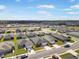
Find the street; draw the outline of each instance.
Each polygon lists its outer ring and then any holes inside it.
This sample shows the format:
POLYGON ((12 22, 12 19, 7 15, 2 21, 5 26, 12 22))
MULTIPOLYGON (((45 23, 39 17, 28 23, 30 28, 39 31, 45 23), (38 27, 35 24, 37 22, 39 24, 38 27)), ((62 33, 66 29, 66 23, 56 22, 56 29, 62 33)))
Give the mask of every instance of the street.
POLYGON ((68 50, 73 49, 71 50, 78 49, 79 47, 79 41, 77 42, 72 45, 70 46, 72 47, 66 48, 62 47, 56 48, 54 48, 50 50, 48 50, 34 54, 29 55, 28 58, 25 59, 37 59, 43 57, 44 57, 58 53, 56 54, 60 54, 68 50))

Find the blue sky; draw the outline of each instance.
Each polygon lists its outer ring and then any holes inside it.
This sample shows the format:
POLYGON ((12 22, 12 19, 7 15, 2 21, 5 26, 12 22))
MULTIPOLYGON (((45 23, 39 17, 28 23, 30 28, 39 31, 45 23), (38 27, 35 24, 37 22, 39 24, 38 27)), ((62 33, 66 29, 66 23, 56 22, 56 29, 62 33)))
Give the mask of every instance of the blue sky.
POLYGON ((0 0, 0 20, 14 20, 12 19, 17 20, 79 20, 79 0, 0 0))

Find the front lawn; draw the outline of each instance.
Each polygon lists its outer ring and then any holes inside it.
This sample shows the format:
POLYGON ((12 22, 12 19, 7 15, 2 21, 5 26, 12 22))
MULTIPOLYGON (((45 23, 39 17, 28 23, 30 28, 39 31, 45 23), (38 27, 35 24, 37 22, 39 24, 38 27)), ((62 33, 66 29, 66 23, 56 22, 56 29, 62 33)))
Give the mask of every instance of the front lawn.
POLYGON ((72 39, 68 42, 73 43, 74 43, 74 39, 73 41, 72 39))
POLYGON ((76 41, 79 39, 79 38, 75 37, 76 36, 71 36, 71 40, 76 41))
POLYGON ((33 48, 35 51, 43 49, 43 47, 37 47, 34 45, 33 44, 33 48))
POLYGON ((79 53, 79 50, 74 51, 78 53, 79 53))
POLYGON ((74 55, 71 55, 73 54, 67 53, 59 56, 63 59, 65 59, 69 57, 74 55))
POLYGON ((22 47, 21 49, 17 49, 17 51, 13 53, 11 53, 4 55, 4 58, 14 56, 26 53, 28 52, 24 49, 22 47))
POLYGON ((63 41, 57 40, 56 44, 59 45, 63 45, 65 43, 61 42, 63 41))

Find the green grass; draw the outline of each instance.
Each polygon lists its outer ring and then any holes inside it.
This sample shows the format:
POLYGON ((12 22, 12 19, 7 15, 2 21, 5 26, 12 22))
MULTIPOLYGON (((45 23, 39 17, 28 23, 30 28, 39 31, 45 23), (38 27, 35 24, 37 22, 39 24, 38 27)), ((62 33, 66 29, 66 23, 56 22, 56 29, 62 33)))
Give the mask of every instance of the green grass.
POLYGON ((37 47, 34 45, 33 44, 33 48, 35 51, 43 49, 43 47, 37 47))
POLYGON ((13 40, 15 48, 15 53, 17 54, 18 49, 17 40, 16 36, 16 32, 14 30, 14 40, 13 40))
MULTIPOLYGON (((59 40, 55 43, 59 45, 63 45, 65 43, 59 40)), ((75 42, 75 38, 73 36, 69 42, 71 43, 75 42)))
POLYGON ((61 45, 65 44, 61 41, 59 39, 56 43, 56 44, 61 45))
POLYGON ((74 43, 74 40, 71 40, 68 42, 73 43, 74 43))
POLYGON ((79 26, 69 26, 66 28, 71 29, 73 28, 74 29, 79 29, 79 26))
POLYGON ((71 29, 79 29, 79 26, 69 26, 66 28, 71 29))
POLYGON ((17 51, 13 53, 11 53, 4 55, 4 58, 14 56, 26 53, 28 52, 26 50, 22 48, 23 49, 17 49, 17 51))
POLYGON ((79 53, 79 50, 74 51, 78 53, 79 53))
POLYGON ((74 56, 72 54, 68 53, 64 54, 59 56, 63 59, 65 59, 70 56, 74 56))
POLYGON ((76 41, 79 39, 79 38, 75 37, 76 36, 71 36, 71 40, 76 41))
MULTIPOLYGON (((23 49, 24 48, 19 49, 17 43, 16 32, 14 32, 14 39, 12 41, 14 42, 15 50, 15 51, 16 52, 7 54, 3 57, 9 57, 22 54, 26 53, 27 51, 23 49)), ((2 41, 3 41, 3 40, 2 39, 2 41)))
MULTIPOLYGON (((5 41, 4 40, 4 36, 3 36, 0 41, 1 42, 5 41)), ((7 34, 7 32, 6 30, 4 34, 7 34)))

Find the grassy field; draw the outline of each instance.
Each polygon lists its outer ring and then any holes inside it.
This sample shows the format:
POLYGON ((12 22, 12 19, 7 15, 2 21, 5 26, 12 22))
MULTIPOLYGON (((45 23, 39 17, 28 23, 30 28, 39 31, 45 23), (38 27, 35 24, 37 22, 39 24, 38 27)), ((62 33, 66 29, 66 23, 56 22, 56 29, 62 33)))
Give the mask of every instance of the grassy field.
POLYGON ((79 38, 75 37, 76 36, 71 36, 71 40, 76 41, 79 39, 79 38))
POLYGON ((79 29, 79 26, 67 26, 68 29, 73 29, 71 28, 75 29, 79 29))
POLYGON ((61 41, 59 40, 55 43, 58 45, 62 45, 65 44, 61 41))
POLYGON ((74 51, 78 53, 79 53, 79 50, 74 51))
POLYGON ((76 42, 73 40, 68 41, 71 43, 72 43, 76 42))
POLYGON ((14 56, 26 53, 28 52, 26 50, 22 48, 23 49, 17 49, 17 51, 13 53, 6 54, 4 57, 4 58, 14 56))
MULTIPOLYGON (((4 36, 3 36, 0 41, 1 42, 5 41, 4 40, 4 36)), ((7 32, 6 30, 4 34, 7 34, 7 32)))
POLYGON ((74 56, 72 54, 68 53, 64 54, 59 56, 63 59, 65 59, 70 56, 74 56))

